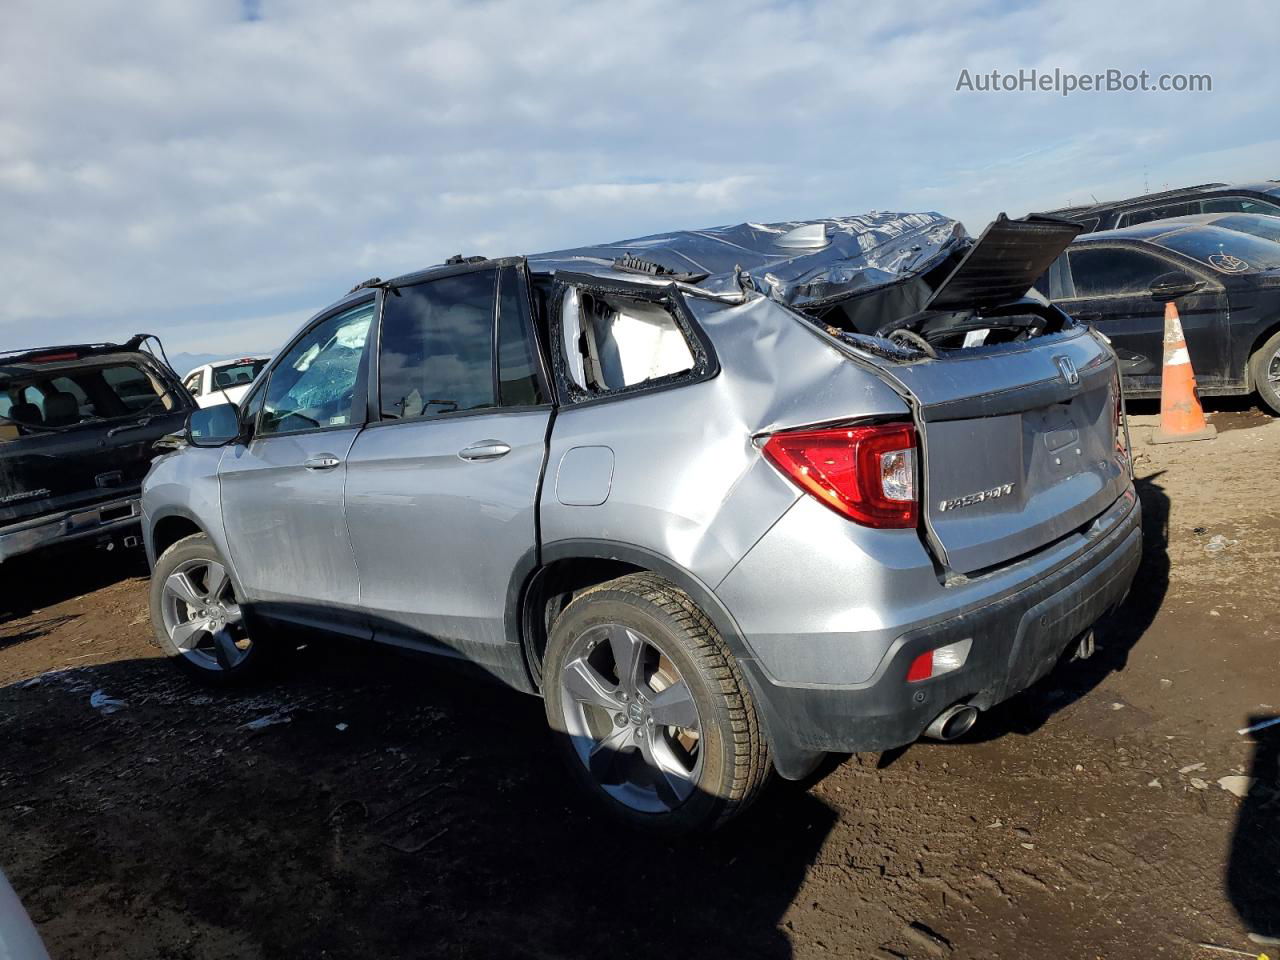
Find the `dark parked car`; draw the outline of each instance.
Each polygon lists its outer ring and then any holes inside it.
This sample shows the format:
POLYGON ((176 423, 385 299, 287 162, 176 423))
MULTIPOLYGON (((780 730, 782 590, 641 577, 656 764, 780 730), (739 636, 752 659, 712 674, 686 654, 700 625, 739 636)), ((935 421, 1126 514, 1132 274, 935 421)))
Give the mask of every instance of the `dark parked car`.
POLYGON ((1211 226, 1231 230, 1274 242, 1280 243, 1280 217, 1246 213, 1209 213, 1167 219, 1160 222, 1171 228, 1178 226, 1211 226))
POLYGON ((124 344, 105 343, 50 347, 0 354, 0 561, 51 544, 97 536, 128 534, 139 525, 139 487, 154 455, 153 445, 159 437, 181 430, 186 417, 195 404, 168 365, 145 348, 147 335, 137 335, 124 344))
POLYGON ((1199 214, 1224 213, 1246 213, 1280 217, 1280 180, 1238 185, 1211 183, 1121 200, 1059 209, 1040 214, 1082 223, 1086 233, 1138 225, 1156 220, 1199 214))
POLYGON ((1080 236, 1036 284, 1037 289, 1064 310, 1108 336, 1119 358, 1128 396, 1145 397, 1159 395, 1162 368, 1164 299, 1175 297, 1201 395, 1245 394, 1255 390, 1270 409, 1280 415, 1280 244, 1219 226, 1163 221, 1133 227, 1080 236))

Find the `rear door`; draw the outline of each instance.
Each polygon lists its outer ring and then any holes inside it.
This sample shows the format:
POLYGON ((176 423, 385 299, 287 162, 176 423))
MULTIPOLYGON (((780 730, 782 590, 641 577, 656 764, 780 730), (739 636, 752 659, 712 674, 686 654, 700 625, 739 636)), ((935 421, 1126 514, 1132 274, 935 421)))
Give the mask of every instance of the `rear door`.
POLYGON ((1157 277, 1178 270, 1206 282, 1200 291, 1176 301, 1196 375, 1206 385, 1222 382, 1227 372, 1225 348, 1226 300, 1221 284, 1184 263, 1143 249, 1088 243, 1075 246, 1066 251, 1068 269, 1063 274, 1064 290, 1055 291, 1054 302, 1067 313, 1095 326, 1110 339, 1126 379, 1126 388, 1134 392, 1159 392, 1163 361, 1164 303, 1151 298, 1150 285, 1157 277))
POLYGON ((263 615, 363 636, 368 632, 359 609, 359 583, 343 510, 348 454, 366 416, 367 347, 375 309, 373 298, 331 312, 308 327, 273 366, 251 441, 225 448, 219 470, 224 525, 231 554, 242 585, 263 615))
POLYGON ((492 263, 400 287, 383 298, 375 394, 379 418, 358 437, 348 459, 347 519, 362 586, 362 602, 372 616, 375 639, 460 655, 501 670, 518 664, 519 646, 507 642, 505 619, 507 591, 514 571, 531 560, 537 543, 536 504, 552 407, 532 316, 526 275, 521 261, 496 266, 492 263))

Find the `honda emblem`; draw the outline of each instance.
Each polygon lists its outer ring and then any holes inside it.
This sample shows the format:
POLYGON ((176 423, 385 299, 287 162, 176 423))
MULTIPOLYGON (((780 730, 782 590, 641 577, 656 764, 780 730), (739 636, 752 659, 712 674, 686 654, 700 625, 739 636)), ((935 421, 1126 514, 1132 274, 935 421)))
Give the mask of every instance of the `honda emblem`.
POLYGON ((1079 374, 1075 365, 1069 357, 1063 356, 1055 357, 1055 361, 1065 382, 1069 385, 1075 385, 1079 383, 1079 374))

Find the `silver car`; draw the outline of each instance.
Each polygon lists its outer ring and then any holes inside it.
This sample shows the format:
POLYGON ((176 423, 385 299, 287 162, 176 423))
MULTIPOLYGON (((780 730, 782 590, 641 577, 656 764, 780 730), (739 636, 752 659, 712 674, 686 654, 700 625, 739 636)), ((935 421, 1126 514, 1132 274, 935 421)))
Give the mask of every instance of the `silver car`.
POLYGON ((307 322, 240 403, 194 411, 183 448, 156 461, 144 485, 144 532, 153 570, 150 607, 158 641, 182 669, 215 683, 230 683, 266 669, 290 628, 324 631, 468 661, 508 685, 543 698, 554 742, 581 781, 627 821, 673 832, 718 824, 747 807, 772 772, 798 780, 828 752, 879 750, 964 733, 981 712, 1028 686, 1067 654, 1089 652, 1093 622, 1123 599, 1140 558, 1140 528, 1115 358, 1104 339, 1026 291, 1080 229, 1062 222, 996 220, 977 241, 940 214, 877 214, 804 223, 745 224, 521 258, 464 258, 391 281, 369 280, 307 322))

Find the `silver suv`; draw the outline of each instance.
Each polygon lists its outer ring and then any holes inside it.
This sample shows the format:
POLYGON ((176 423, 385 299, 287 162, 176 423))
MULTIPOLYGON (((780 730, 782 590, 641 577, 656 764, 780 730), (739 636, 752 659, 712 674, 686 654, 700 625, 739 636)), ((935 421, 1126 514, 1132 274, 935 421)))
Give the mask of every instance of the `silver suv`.
POLYGON ((1093 622, 1123 599, 1140 557, 1140 530, 1115 358, 1104 339, 1026 291, 1080 229, 1058 221, 997 219, 975 243, 958 223, 935 214, 874 214, 806 223, 746 224, 522 258, 462 259, 391 281, 370 280, 304 325, 241 403, 194 411, 183 449, 157 460, 144 485, 144 532, 152 565, 151 612, 158 641, 181 668, 215 683, 236 681, 268 666, 289 627, 320 630, 469 661, 509 686, 543 697, 553 737, 575 774, 625 820, 675 832, 720 823, 749 805, 773 770, 798 780, 828 752, 877 750, 964 733, 982 711, 1025 688, 1071 651, 1089 652, 1093 622))

